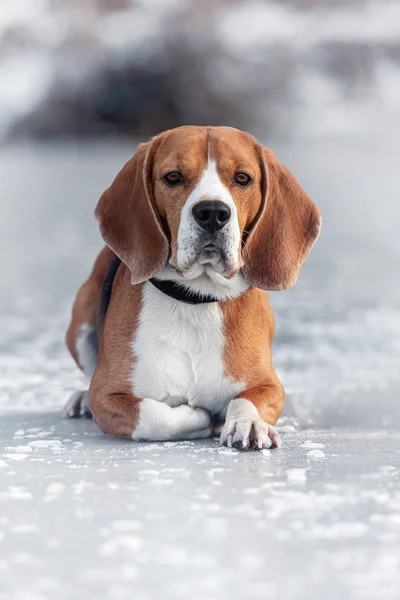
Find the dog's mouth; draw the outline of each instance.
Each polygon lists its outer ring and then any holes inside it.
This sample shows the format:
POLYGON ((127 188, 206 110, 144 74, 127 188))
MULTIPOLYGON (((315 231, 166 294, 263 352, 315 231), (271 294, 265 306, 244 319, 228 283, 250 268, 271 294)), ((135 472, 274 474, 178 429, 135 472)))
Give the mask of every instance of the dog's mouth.
POLYGON ((183 265, 178 265, 170 261, 170 265, 175 269, 179 276, 187 280, 195 279, 204 276, 212 280, 230 279, 236 275, 241 265, 237 265, 226 250, 223 245, 213 240, 204 240, 203 244, 199 244, 189 260, 183 265))
POLYGON ((202 248, 197 257, 197 262, 202 265, 210 265, 214 267, 221 263, 225 263, 225 257, 223 251, 218 247, 215 244, 209 243, 202 248))

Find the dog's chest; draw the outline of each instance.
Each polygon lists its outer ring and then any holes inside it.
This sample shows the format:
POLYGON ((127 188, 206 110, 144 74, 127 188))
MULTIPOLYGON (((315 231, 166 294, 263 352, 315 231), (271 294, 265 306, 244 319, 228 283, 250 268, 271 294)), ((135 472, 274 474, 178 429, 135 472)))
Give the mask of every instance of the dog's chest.
POLYGON ((227 373, 223 355, 224 349, 223 314, 217 303, 190 305, 179 302, 163 294, 148 282, 144 287, 143 296, 143 306, 140 313, 138 327, 133 340, 134 365, 132 376, 133 395, 142 398, 151 398, 175 406, 185 403, 197 407, 202 407, 214 414, 225 410, 229 401, 245 388, 244 382, 235 382, 227 373))

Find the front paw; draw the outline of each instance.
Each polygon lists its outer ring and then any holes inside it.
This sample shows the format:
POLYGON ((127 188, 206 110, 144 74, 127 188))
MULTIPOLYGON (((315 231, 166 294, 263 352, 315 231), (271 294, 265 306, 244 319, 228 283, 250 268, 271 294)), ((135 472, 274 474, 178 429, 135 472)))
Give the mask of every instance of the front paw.
POLYGON ((281 441, 278 433, 275 427, 265 422, 260 418, 236 418, 226 422, 221 433, 220 444, 243 450, 254 449, 267 449, 273 446, 280 447, 281 441))
POLYGON ((211 436, 213 431, 211 416, 205 409, 198 407, 191 407, 184 404, 173 409, 175 412, 175 417, 178 413, 180 419, 187 419, 189 429, 185 439, 196 439, 207 438, 211 436))

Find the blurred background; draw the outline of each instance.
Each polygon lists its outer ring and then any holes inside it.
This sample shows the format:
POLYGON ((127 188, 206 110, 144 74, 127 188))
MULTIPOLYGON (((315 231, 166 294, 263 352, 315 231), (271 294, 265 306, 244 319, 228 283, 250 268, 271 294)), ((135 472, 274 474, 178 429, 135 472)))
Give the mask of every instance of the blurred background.
POLYGON ((400 402, 400 165, 400 0, 0 0, 0 600, 70 600, 74 598, 121 600, 242 598, 332 600, 398 599, 400 595, 400 402), (175 444, 133 444, 105 438, 91 421, 62 421, 59 411, 72 392, 86 385, 64 345, 74 294, 87 276, 102 244, 93 214, 98 198, 140 142, 162 130, 186 123, 231 125, 250 131, 289 167, 320 209, 324 220, 321 235, 292 290, 270 293, 277 324, 272 360, 288 394, 284 414, 278 424, 284 447, 276 452, 236 454, 218 446, 217 440, 175 444))
POLYGON ((7 0, 0 6, 0 167, 1 171, 0 282, 3 343, 0 364, 2 376, 1 407, 18 409, 61 406, 69 392, 80 383, 80 377, 62 343, 73 296, 90 269, 101 243, 92 213, 98 198, 139 143, 162 130, 186 123, 230 125, 246 129, 275 151, 312 196, 325 218, 321 236, 293 291, 271 294, 278 321, 275 361, 289 396, 287 414, 294 414, 300 423, 389 426, 400 422, 398 403, 400 332, 399 224, 400 58, 400 1, 391 0, 117 0, 7 0))
POLYGON ((154 134, 161 130, 187 123, 232 125, 257 133, 266 132, 290 138, 294 136, 329 136, 378 132, 398 114, 400 85, 400 6, 398 0, 282 0, 278 2, 263 0, 63 0, 6 0, 2 5, 0 15, 0 134, 3 139, 31 136, 38 138, 104 136, 119 134, 133 136, 154 134))

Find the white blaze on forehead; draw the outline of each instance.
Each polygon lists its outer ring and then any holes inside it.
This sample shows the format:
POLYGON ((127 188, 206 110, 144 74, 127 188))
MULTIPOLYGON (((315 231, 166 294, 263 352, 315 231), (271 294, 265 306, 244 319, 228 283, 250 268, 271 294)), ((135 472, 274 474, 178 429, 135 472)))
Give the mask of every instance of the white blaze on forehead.
POLYGON ((223 183, 221 180, 217 170, 217 165, 215 160, 209 157, 207 165, 200 180, 189 196, 186 204, 190 204, 192 206, 206 196, 210 199, 217 199, 225 202, 230 206, 235 207, 230 191, 223 183))
POLYGON ((225 203, 231 210, 231 218, 229 222, 222 231, 226 241, 226 246, 225 250, 228 257, 237 263, 238 257, 238 251, 240 240, 240 231, 236 206, 229 189, 222 181, 218 173, 216 161, 208 156, 208 163, 199 181, 193 189, 182 209, 178 237, 178 245, 177 260, 179 266, 183 266, 188 262, 193 259, 196 248, 196 241, 201 229, 194 219, 192 212, 193 206, 200 202, 202 199, 219 200, 225 203))

